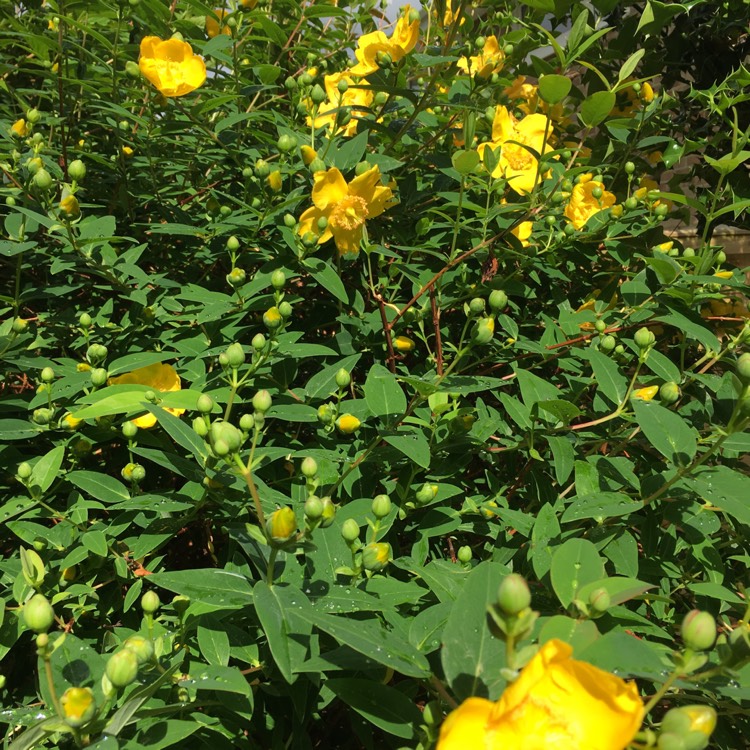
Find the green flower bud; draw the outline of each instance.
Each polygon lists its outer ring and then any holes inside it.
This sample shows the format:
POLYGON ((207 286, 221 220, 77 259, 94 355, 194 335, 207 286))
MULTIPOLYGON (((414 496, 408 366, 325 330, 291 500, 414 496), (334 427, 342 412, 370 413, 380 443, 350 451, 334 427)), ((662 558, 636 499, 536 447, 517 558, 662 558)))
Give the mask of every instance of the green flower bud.
POLYGON ((150 661, 154 655, 154 646, 153 641, 142 636, 138 635, 133 635, 124 642, 123 647, 135 655, 138 665, 140 666, 150 661))
POLYGON ((160 606, 160 601, 158 595, 155 591, 151 590, 143 594, 140 601, 142 610, 147 614, 155 614, 158 610, 160 606))
POLYGON ((274 331, 282 325, 283 321, 283 317, 278 307, 272 305, 263 315, 263 322, 269 331, 274 331))
POLYGON ((355 167, 355 175, 359 176, 370 170, 372 168, 372 164, 366 161, 360 161, 355 167))
POLYGON ((387 543, 378 542, 366 544, 362 551, 362 564, 365 569, 372 572, 377 572, 385 568, 392 558, 391 546, 387 543))
POLYGON ((89 328, 92 324, 92 318, 88 313, 84 312, 79 315, 79 325, 84 328, 89 328))
POLYGON ((200 437, 205 438, 208 434, 209 429, 202 417, 197 417, 193 420, 192 425, 194 430, 200 437))
POLYGON ((40 556, 34 550, 21 547, 20 551, 20 555, 22 566, 22 571, 23 577, 28 586, 38 590, 44 579, 46 572, 44 564, 40 556))
POLYGON ((391 511, 392 503, 388 495, 384 494, 378 494, 373 500, 371 510, 376 519, 382 519, 388 516, 391 511))
POLYGON ((604 588, 599 588, 590 593, 588 604, 592 613, 597 615, 602 614, 608 610, 611 604, 611 598, 609 592, 604 588))
POLYGON ((251 345, 255 351, 259 352, 263 350, 266 346, 267 341, 265 337, 262 333, 258 333, 252 338, 251 345))
POLYGON ((438 486, 426 483, 416 492, 416 502, 420 505, 424 505, 432 501, 436 497, 438 490, 438 486))
POLYGON ((654 208, 654 214, 659 218, 665 218, 669 211, 669 205, 661 203, 654 208))
POLYGON ((97 709, 93 692, 90 688, 74 687, 69 687, 62 695, 60 699, 60 705, 65 723, 72 728, 78 728, 83 726, 92 720, 96 714, 97 709))
POLYGON ((598 200, 602 198, 603 194, 603 190, 600 186, 596 186, 592 188, 592 197, 598 200))
POLYGON ((108 371, 104 368, 95 368, 90 371, 90 380, 93 386, 98 387, 104 386, 106 384, 108 377, 108 371))
POLYGON ((472 341, 476 344, 482 345, 488 343, 492 340, 494 332, 494 320, 491 318, 483 318, 476 321, 472 331, 472 341))
POLYGON ((259 390, 254 396, 252 400, 252 404, 255 410, 264 414, 272 407, 272 399, 270 393, 266 390, 259 390))
POLYGON ((228 363, 231 368, 240 368, 245 362, 245 354, 242 345, 238 343, 233 343, 228 346, 225 353, 226 353, 228 363))
POLYGON ((283 218, 284 225, 288 228, 294 228, 297 224, 297 219, 291 213, 286 213, 283 218))
POLYGON ((222 443, 227 446, 228 452, 233 453, 237 452, 241 447, 243 440, 243 436, 240 430, 228 422, 221 420, 216 420, 211 425, 209 429, 210 440, 215 451, 218 443, 222 443))
POLYGON ((342 390, 348 388, 351 382, 351 377, 349 371, 341 367, 337 372, 335 376, 335 382, 337 387, 342 390))
MULTIPOLYGON (((297 87, 297 83, 292 76, 288 76, 285 80, 284 83, 285 88, 289 91, 293 90, 297 87)), ((305 75, 307 74, 302 74, 305 75)))
POLYGON ((318 469, 318 465, 315 459, 311 457, 306 457, 302 462, 301 467, 301 471, 302 475, 309 479, 313 478, 317 475, 318 469))
POLYGON ((602 333, 606 330, 606 323, 602 320, 601 319, 597 319, 594 324, 594 327, 597 332, 602 333))
POLYGON ((68 165, 68 174, 71 179, 80 182, 85 178, 86 172, 85 164, 80 159, 76 159, 68 165))
POLYGON ((46 597, 41 594, 37 593, 28 600, 24 605, 22 610, 22 614, 25 625, 31 630, 39 634, 48 632, 54 621, 54 610, 46 597))
POLYGON ((331 498, 329 497, 322 498, 323 508, 323 512, 321 516, 320 527, 323 528, 327 528, 331 526, 334 520, 336 512, 336 507, 331 498))
POLYGON ((139 79, 141 74, 139 65, 133 60, 127 60, 125 67, 126 74, 130 77, 134 79, 139 79))
POLYGON ((122 434, 126 439, 131 440, 135 438, 138 432, 138 426, 132 421, 128 421, 122 425, 122 434))
POLYGON ((240 419, 239 426, 242 431, 248 433, 254 430, 255 424, 255 420, 254 415, 248 414, 244 414, 240 419))
POLYGON ((182 618, 188 608, 190 604, 190 598, 186 596, 182 595, 176 595, 172 600, 172 605, 177 613, 178 617, 182 618))
POLYGON ((45 192, 51 188, 53 183, 53 178, 46 169, 42 168, 35 173, 33 180, 35 187, 41 191, 45 192))
POLYGON ((52 409, 44 408, 35 409, 32 415, 32 420, 35 424, 42 425, 47 425, 51 422, 53 415, 52 409))
POLYGON ((134 682, 138 675, 139 663, 136 654, 130 649, 125 648, 114 653, 107 662, 105 669, 105 674, 115 688, 124 688, 134 682))
POLYGON ((507 294, 502 290, 493 290, 489 297, 489 305, 492 310, 498 312, 504 310, 508 302, 507 294))
POLYGON ((213 399, 209 395, 205 394, 201 394, 197 401, 196 407, 199 412, 203 414, 210 414, 215 406, 213 399))
POLYGON ((632 196, 625 200, 623 204, 626 210, 632 210, 637 207, 638 203, 637 199, 632 196))
POLYGON ((520 574, 510 574, 504 578, 499 587, 497 595, 497 605, 503 613, 508 616, 516 616, 531 605, 531 595, 526 580, 520 574))
POLYGON ((289 506, 285 506, 271 513, 266 522, 266 533, 269 541, 279 544, 284 544, 294 537, 297 529, 297 524, 296 517, 293 510, 289 506))
POLYGON ((317 157, 309 164, 309 170, 314 174, 317 172, 326 170, 326 166, 324 161, 321 158, 317 157))
POLYGON ((332 422, 333 418, 333 412, 329 404, 323 404, 317 408, 317 416, 319 421, 324 425, 328 425, 332 422))
POLYGON ((470 300, 469 306, 470 312, 475 315, 478 315, 484 312, 486 304, 485 299, 478 297, 476 297, 470 300))
POLYGON ((35 124, 39 122, 41 118, 41 113, 35 108, 27 110, 25 119, 30 123, 35 124))
POLYGON ((320 104, 326 100, 327 96, 324 89, 318 84, 315 84, 312 89, 310 93, 310 98, 315 104, 320 104))
POLYGON ((688 750, 682 737, 673 733, 661 733, 658 739, 657 746, 658 750, 688 750))
POLYGON ((673 708, 666 713, 662 721, 661 729, 662 733, 672 733, 682 737, 689 742, 689 750, 694 748, 690 735, 700 735, 696 738, 700 743, 701 737, 705 743, 697 747, 705 747, 716 726, 717 720, 716 711, 710 706, 698 704, 673 708))
POLYGON ((285 287, 286 283, 286 275, 283 269, 277 269, 273 271, 271 278, 271 284, 275 290, 281 290, 285 287))
POLYGON ((712 648, 716 640, 717 634, 716 622, 712 615, 707 612, 694 609, 687 614, 683 620, 681 626, 681 634, 686 647, 695 651, 707 651, 712 648))
POLYGON ((289 302, 283 301, 278 304, 278 310, 282 317, 282 318, 286 320, 290 318, 293 312, 292 307, 289 302))
POLYGON ((639 349, 643 350, 653 345, 655 341, 655 335, 648 328, 644 327, 637 330, 634 336, 634 342, 639 349))
POLYGON ((318 497, 314 495, 307 499, 304 505, 304 513, 307 519, 311 521, 316 521, 322 517, 324 508, 324 502, 318 497))
POLYGON ((297 145, 297 138, 291 135, 287 134, 282 134, 277 141, 277 147, 281 152, 288 153, 296 149, 297 145))
POLYGON ((270 166, 266 161, 262 159, 258 159, 255 163, 254 169, 255 175, 259 178, 264 178, 268 176, 270 172, 270 166))
POLYGON ((309 73, 305 72, 299 76, 299 81, 300 85, 305 86, 311 86, 313 79, 309 73))
POLYGON ((344 540, 349 544, 351 544, 358 540, 360 532, 360 528, 355 519, 349 518, 344 521, 341 527, 341 534, 344 540))
POLYGON ((674 403, 680 398, 681 394, 679 386, 674 382, 664 382, 659 389, 659 395, 662 402, 668 405, 674 403))
POLYGON ((17 334, 23 333, 27 330, 28 326, 28 321, 21 318, 16 318, 13 322, 12 327, 12 331, 17 334))
POLYGON ((629 161, 625 163, 624 167, 626 174, 631 175, 635 172, 636 167, 634 163, 631 161, 629 161))
POLYGON ((54 370, 50 367, 44 367, 41 373, 41 380, 46 383, 52 382, 55 378, 55 374, 54 370))
POLYGON ((18 477, 22 480, 25 480, 30 478, 32 474, 32 468, 30 464, 26 462, 22 462, 18 467, 17 472, 18 477))
POLYGON ((599 342, 599 348, 601 352, 607 353, 611 352, 616 346, 616 340, 614 336, 610 335, 605 335, 607 336, 603 336, 599 342))
POLYGON ((470 562, 473 556, 471 548, 465 545, 459 548, 457 554, 458 561, 462 563, 466 564, 470 562))
POLYGON ((93 344, 87 348, 86 356, 87 360, 93 365, 99 364, 107 358, 108 352, 107 348, 105 346, 98 344, 93 344))

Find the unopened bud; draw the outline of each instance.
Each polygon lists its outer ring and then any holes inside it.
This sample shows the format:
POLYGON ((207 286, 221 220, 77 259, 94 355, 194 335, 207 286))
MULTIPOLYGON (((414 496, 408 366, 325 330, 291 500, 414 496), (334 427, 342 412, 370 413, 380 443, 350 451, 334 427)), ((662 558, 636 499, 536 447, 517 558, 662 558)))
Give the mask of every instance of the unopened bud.
POLYGON ((388 516, 391 511, 392 503, 388 495, 384 494, 379 494, 373 500, 371 510, 374 516, 378 519, 382 519, 388 516))
POLYGON ((349 544, 351 544, 357 540, 358 540, 360 532, 360 528, 355 519, 349 518, 344 521, 341 527, 341 534, 344 540, 349 544))
POLYGON ((335 378, 335 382, 338 388, 342 390, 348 388, 351 382, 351 377, 349 371, 341 367, 336 373, 335 378))
POLYGON ((156 591, 150 590, 143 594, 140 602, 142 610, 147 614, 155 614, 158 610, 160 606, 160 601, 156 591))
POLYGON ((707 651, 711 649, 716 641, 717 633, 717 629, 715 619, 710 613, 695 609, 687 614, 683 620, 681 626, 681 634, 686 647, 695 651, 707 651))
POLYGON ((489 304, 492 310, 497 311, 502 311, 507 306, 508 300, 507 294, 502 290, 493 290, 489 297, 489 304))
POLYGON ((392 558, 391 548, 388 543, 377 542, 368 544, 362 549, 362 564, 365 569, 372 572, 377 572, 385 568, 392 558))
POLYGON ((302 461, 301 468, 301 472, 306 478, 310 479, 314 478, 317 474, 318 470, 318 465, 315 459, 308 456, 302 461))
POLYGON ((531 595, 526 580, 520 574, 510 574, 504 578, 499 587, 497 595, 497 604, 502 612, 506 615, 510 616, 517 615, 521 612, 529 607, 531 602, 531 595))
POLYGON ((287 542, 295 535, 297 528, 296 518, 293 510, 289 507, 285 506, 273 512, 268 518, 266 522, 266 532, 269 540, 278 544, 283 544, 287 542))
POLYGON ((114 653, 108 660, 105 668, 105 672, 112 685, 116 688, 123 688, 134 682, 138 674, 139 663, 135 652, 129 649, 125 648, 114 653))
POLYGON ((256 393, 253 398, 252 401, 253 408, 258 412, 264 414, 272 407, 272 399, 270 393, 266 390, 261 390, 256 393))
POLYGON ((73 728, 78 728, 83 726, 94 718, 96 711, 96 705, 93 691, 87 687, 70 687, 64 691, 60 699, 60 706, 65 724, 73 728))
POLYGON ((22 615, 24 622, 29 629, 39 634, 46 633, 52 625, 54 621, 54 611, 47 598, 40 594, 36 594, 23 605, 22 615))

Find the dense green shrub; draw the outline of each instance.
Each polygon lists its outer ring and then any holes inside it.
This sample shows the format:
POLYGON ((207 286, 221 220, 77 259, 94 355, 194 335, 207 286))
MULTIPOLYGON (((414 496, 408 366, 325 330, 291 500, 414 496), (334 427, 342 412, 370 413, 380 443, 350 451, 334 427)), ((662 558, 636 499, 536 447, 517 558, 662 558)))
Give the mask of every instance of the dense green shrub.
MULTIPOLYGON (((230 0, 224 12, 195 0, 28 0, 0 8, 0 166, 3 170, 0 422, 2 542, 0 648, 6 746, 126 748, 431 748, 446 714, 470 697, 512 700, 546 653, 589 682, 630 692, 623 733, 605 747, 704 748, 717 712, 714 748, 744 748, 750 695, 750 643, 744 589, 750 531, 750 481, 746 474, 750 389, 746 279, 712 240, 717 225, 748 221, 747 5, 739 0, 627 3, 615 0, 462 1, 384 13, 373 3, 230 0), (671 236, 678 225, 699 227, 692 247, 671 236)), ((468 726, 459 712, 443 732, 441 750, 482 742, 493 723, 468 726)), ((530 718, 523 748, 548 735, 530 718)), ((590 733, 577 735, 570 717, 575 747, 594 748, 590 733)))

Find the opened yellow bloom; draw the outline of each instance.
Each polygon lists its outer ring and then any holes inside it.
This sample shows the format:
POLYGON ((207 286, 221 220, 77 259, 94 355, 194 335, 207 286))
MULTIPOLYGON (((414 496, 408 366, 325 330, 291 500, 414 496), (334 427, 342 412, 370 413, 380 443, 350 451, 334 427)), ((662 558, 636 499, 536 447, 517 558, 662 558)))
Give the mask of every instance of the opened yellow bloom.
POLYGON ((25 119, 21 118, 14 122, 11 126, 11 131, 12 135, 22 138, 28 134, 28 128, 25 119))
MULTIPOLYGON (((346 136, 352 136, 356 133, 358 121, 356 114, 367 112, 372 104, 374 95, 373 91, 358 86, 369 86, 368 82, 364 79, 357 84, 348 71, 324 76, 327 100, 320 105, 314 124, 315 128, 330 127, 333 133, 342 134, 346 136), (349 112, 352 116, 347 123, 336 128, 336 121, 345 110, 341 108, 349 108, 349 112), (338 87, 342 81, 349 86, 343 93, 338 87)), ((308 126, 313 124, 312 119, 309 115, 307 121, 308 126)))
POLYGON ((548 142, 552 135, 553 129, 544 115, 538 114, 529 115, 518 121, 511 115, 505 106, 497 106, 492 129, 492 140, 478 145, 478 152, 482 157, 485 148, 489 147, 496 151, 498 156, 498 163, 491 176, 497 178, 503 176, 515 192, 522 195, 531 192, 542 175, 538 175, 539 169, 539 161, 528 148, 542 155, 553 149, 548 142), (545 129, 547 137, 545 141, 545 129))
POLYGON ((659 386, 655 385, 637 389, 633 391, 632 397, 640 400, 649 401, 653 399, 659 391, 659 386))
POLYGON ((538 91, 538 86, 526 82, 526 77, 522 75, 516 78, 511 86, 504 88, 504 94, 515 104, 516 108, 526 114, 543 113, 548 114, 553 121, 559 124, 567 124, 570 118, 566 117, 564 107, 562 102, 551 105, 539 98, 538 91))
POLYGON ((301 215, 298 231, 303 238, 309 231, 318 235, 318 244, 322 244, 333 237, 340 255, 357 255, 364 232, 366 219, 380 215, 388 206, 392 198, 391 188, 381 185, 379 167, 375 166, 354 178, 348 185, 338 169, 333 168, 315 173, 312 194, 313 205, 301 215))
POLYGON ((214 10, 214 14, 217 18, 211 15, 207 15, 205 21, 205 27, 208 38, 213 38, 220 34, 231 35, 231 28, 224 22, 224 18, 229 15, 229 11, 219 9, 214 10))
POLYGON ((605 190, 602 183, 593 179, 591 174, 581 175, 580 180, 574 187, 564 213, 576 229, 581 229, 591 217, 614 204, 616 199, 613 194, 605 190), (593 193, 601 189, 601 195, 597 198, 593 193))
POLYGON ((546 643, 522 671, 517 680, 509 685, 497 703, 481 698, 469 698, 447 717, 441 729, 437 750, 551 750, 624 750, 638 731, 643 717, 643 706, 636 685, 586 663, 571 659, 572 648, 567 644, 555 639, 546 643))
MULTIPOLYGON (((162 363, 156 363, 119 376, 109 378, 108 385, 144 385, 156 392, 171 392, 181 390, 181 381, 179 376, 171 365, 162 363)), ((146 429, 154 426, 158 420, 150 412, 132 420, 140 429, 146 429)), ((168 408, 165 410, 177 416, 183 414, 186 409, 178 408, 168 408)))
POLYGON ((420 24, 419 19, 409 22, 411 10, 409 6, 405 6, 390 38, 386 37, 385 32, 377 31, 366 34, 359 38, 355 56, 358 62, 350 71, 351 75, 365 76, 378 70, 379 66, 377 60, 378 53, 388 54, 393 62, 398 62, 415 47, 418 39, 420 24))
POLYGON ((504 51, 500 49, 497 39, 494 35, 486 37, 482 52, 478 55, 470 57, 468 61, 466 57, 462 57, 457 64, 462 71, 472 76, 478 76, 485 79, 498 72, 502 69, 505 57, 504 51))
POLYGON ((166 97, 177 97, 189 93, 202 85, 206 78, 206 68, 203 58, 194 54, 190 45, 177 39, 162 40, 155 36, 147 36, 141 41, 140 48, 139 67, 142 74, 166 97))

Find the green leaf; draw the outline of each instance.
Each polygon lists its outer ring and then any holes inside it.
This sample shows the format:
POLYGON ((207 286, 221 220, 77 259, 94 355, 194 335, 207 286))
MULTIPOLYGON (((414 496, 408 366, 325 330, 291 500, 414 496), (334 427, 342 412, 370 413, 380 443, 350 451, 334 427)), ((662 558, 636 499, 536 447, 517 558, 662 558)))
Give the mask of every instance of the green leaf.
POLYGON ((363 388, 365 400, 368 408, 373 415, 382 418, 389 423, 388 417, 401 416, 406 411, 407 403, 406 397, 394 374, 381 365, 376 363, 371 368, 368 374, 363 388))
POLYGON ((171 572, 155 573, 149 577, 149 583, 188 597, 195 602, 200 602, 219 609, 240 609, 252 603, 253 599, 252 587, 246 578, 240 574, 219 569, 196 569, 171 572))
POLYGON ((605 574, 604 565, 594 544, 586 539, 578 538, 571 538, 555 550, 552 557, 550 571, 550 580, 554 591, 563 606, 567 608, 572 602, 580 587, 592 581, 597 581, 603 578, 605 574))
POLYGON ((190 426, 174 415, 159 406, 148 403, 147 408, 156 418, 158 422, 176 443, 192 453, 201 465, 205 464, 208 454, 206 444, 190 426))
POLYGON ((637 422, 648 441, 666 458, 676 466, 686 465, 695 456, 697 449, 697 443, 694 431, 677 413, 656 403, 639 400, 633 400, 632 405, 637 422))
POLYGON ((643 594, 649 590, 655 588, 655 586, 633 578, 614 576, 610 576, 601 580, 591 582, 581 587, 577 593, 577 597, 583 601, 586 602, 591 594, 598 589, 603 588, 607 591, 610 596, 611 604, 613 606, 621 604, 643 594))
POLYGON ((405 739, 413 739, 421 718, 421 711, 399 690, 368 679, 343 678, 326 680, 325 686, 332 691, 345 703, 371 723, 389 734, 405 739))
POLYGON ((654 36, 658 34, 664 26, 670 22, 672 18, 688 9, 680 3, 664 3, 657 0, 649 0, 644 9, 635 32, 654 36))
POLYGON ((39 459, 33 466, 30 485, 38 487, 42 494, 48 490, 56 478, 64 460, 65 446, 58 446, 50 451, 39 459))
POLYGON ((627 381, 616 363, 604 354, 592 348, 584 350, 583 354, 590 361, 599 390, 616 405, 620 405, 627 391, 627 381))
POLYGON ((503 680, 500 673, 505 664, 504 651, 498 647, 498 642, 491 634, 487 625, 487 606, 496 599, 498 586, 507 572, 504 566, 491 562, 483 562, 471 571, 452 609, 443 633, 443 648, 441 652, 441 659, 446 678, 454 694, 459 701, 471 696, 497 698, 503 686, 503 680))
POLYGON ((558 484, 561 484, 567 480, 573 469, 575 457, 575 451, 571 442, 567 437, 561 436, 547 436, 547 442, 552 452, 555 477, 558 484))
POLYGON ((7 441, 23 440, 37 436, 41 431, 37 426, 25 420, 15 419, 2 419, 0 422, 0 440, 7 441))
POLYGON ((425 469, 429 468, 431 459, 430 446, 428 441, 424 434, 420 431, 413 431, 408 433, 387 436, 384 438, 385 442, 391 445, 417 464, 425 469))
POLYGON ((81 543, 92 553, 101 557, 106 557, 109 551, 106 536, 102 531, 96 530, 85 532, 80 538, 81 543))
POLYGON ((645 53, 645 49, 638 49, 628 57, 621 67, 618 76, 616 87, 625 81, 632 73, 635 69, 645 53))
POLYGON ((642 503, 633 500, 623 493, 611 492, 600 492, 590 495, 584 495, 573 498, 570 504, 560 519, 562 523, 566 523, 591 518, 600 523, 609 518, 625 516, 642 508, 642 503))
POLYGON ((95 499, 104 502, 122 502, 130 499, 130 495, 126 487, 118 480, 105 474, 84 470, 77 470, 67 473, 66 479, 95 499))
POLYGON ((614 93, 610 91, 599 91, 590 95, 582 102, 579 115, 584 125, 590 128, 594 127, 602 123, 606 119, 616 103, 616 97, 614 93))
POLYGON ((581 411, 573 404, 567 401, 560 399, 538 401, 538 407, 542 410, 552 415, 560 422, 566 425, 581 414, 581 411))
POLYGON ((726 176, 750 159, 750 150, 742 150, 735 154, 728 154, 718 159, 716 159, 704 154, 705 161, 721 175, 726 176))
POLYGON ((230 654, 230 642, 225 628, 221 622, 215 618, 207 616, 202 619, 197 629, 197 640, 200 651, 204 659, 211 665, 224 667, 228 665, 230 654))
POLYGON ((720 465, 702 469, 682 481, 687 489, 696 493, 699 497, 743 524, 750 526, 750 505, 747 500, 750 496, 750 477, 728 467, 720 465))
POLYGON ((579 621, 565 615, 556 615, 544 621, 539 633, 539 645, 543 644, 552 639, 558 639, 570 644, 576 651, 585 648, 597 640, 600 635, 595 623, 590 620, 579 621))
POLYGON ((144 720, 147 726, 140 729, 133 742, 126 745, 122 750, 134 750, 138 748, 149 748, 149 750, 160 750, 178 745, 201 728, 201 723, 191 720, 169 719, 158 719, 154 721, 144 720))
POLYGON ((342 302, 348 303, 348 294, 339 274, 331 264, 319 258, 305 258, 302 262, 305 267, 321 287, 333 295, 342 302))
POLYGON ((538 87, 540 98, 546 102, 551 104, 555 104, 563 100, 568 94, 572 86, 571 80, 566 76, 554 74, 543 75, 539 80, 538 87))
MULTIPOLYGON (((290 652, 290 640, 294 632, 287 619, 284 605, 281 600, 279 586, 269 586, 266 581, 258 581, 253 589, 253 595, 256 612, 268 640, 268 644, 275 661, 285 681, 291 685, 294 678, 292 672, 292 662, 290 652)), ((305 599, 304 595, 299 591, 299 599, 305 599)))

